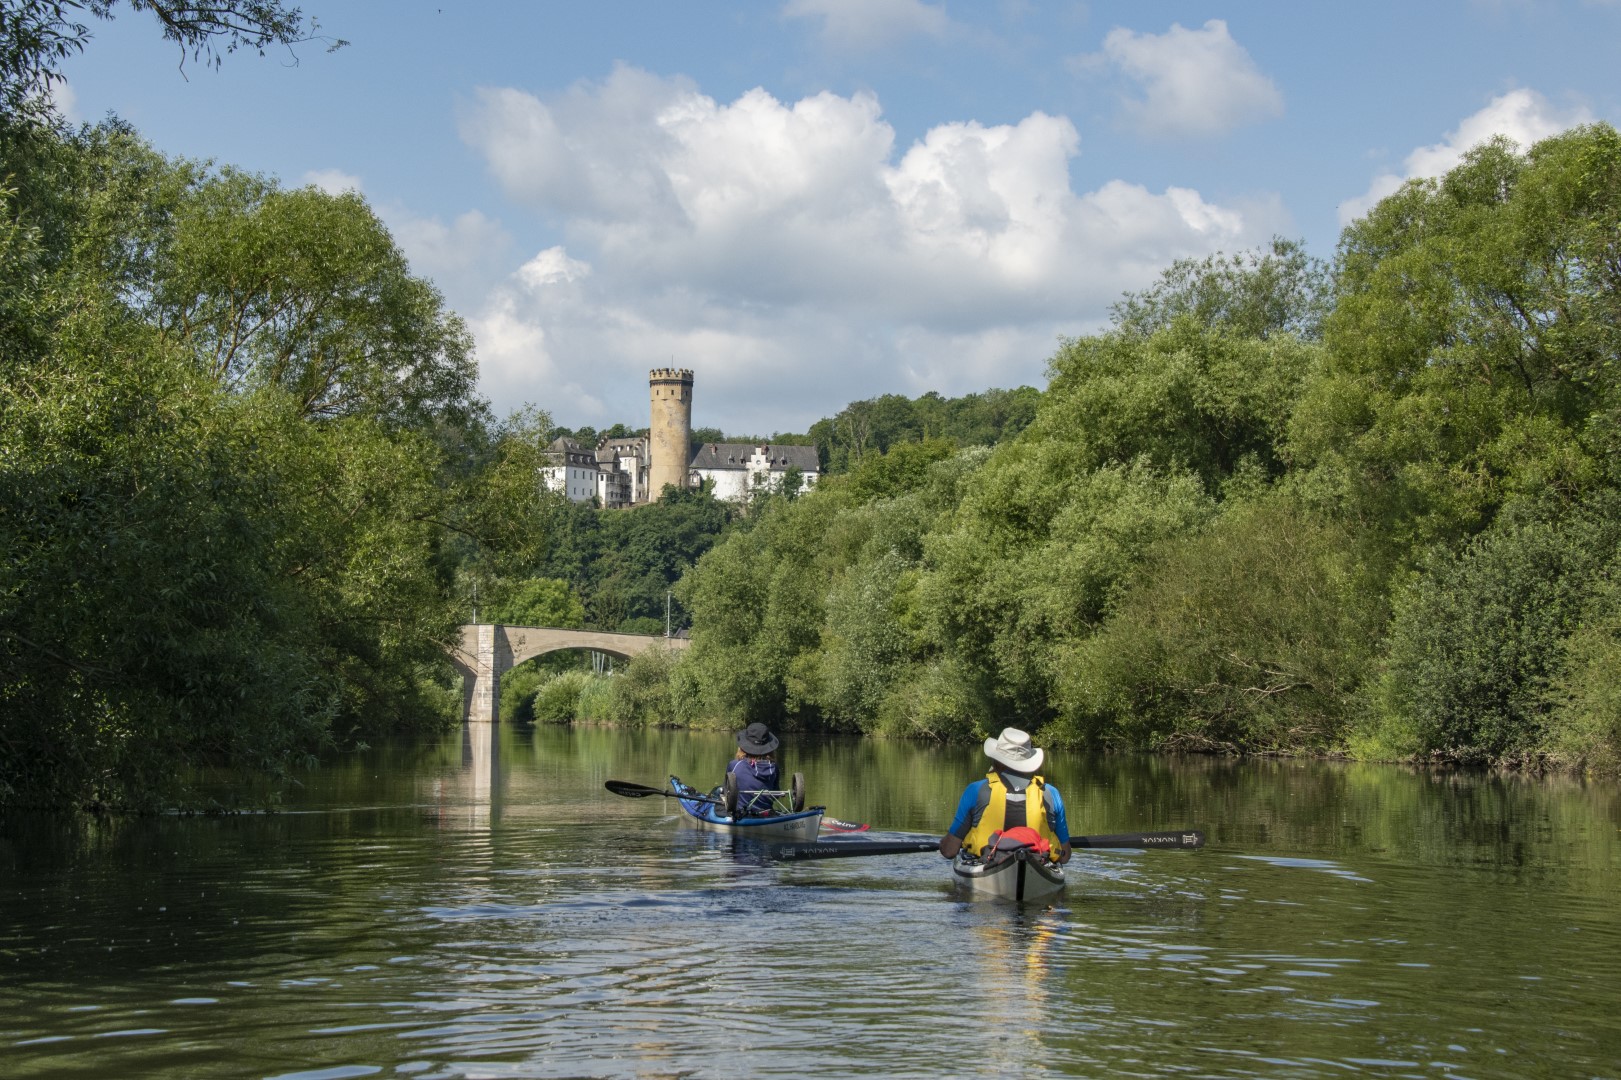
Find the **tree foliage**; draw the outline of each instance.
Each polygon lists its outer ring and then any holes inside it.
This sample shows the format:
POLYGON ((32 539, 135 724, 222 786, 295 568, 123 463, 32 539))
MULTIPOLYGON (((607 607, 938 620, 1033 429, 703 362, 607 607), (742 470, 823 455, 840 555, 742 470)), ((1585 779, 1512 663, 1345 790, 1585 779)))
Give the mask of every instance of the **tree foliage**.
POLYGON ((932 391, 916 399, 891 394, 851 403, 833 417, 820 420, 810 428, 809 440, 819 447, 825 472, 838 473, 852 470, 867 457, 884 454, 898 444, 944 438, 959 446, 990 445, 1019 433, 1033 418, 1040 392, 1029 386, 1010 390, 995 389, 950 400, 932 391))
POLYGON ((668 611, 675 630, 686 626, 691 614, 671 592, 684 573, 716 542, 730 524, 732 509, 703 491, 670 492, 657 502, 622 511, 603 511, 557 498, 546 511, 548 546, 526 572, 566 581, 585 602, 585 626, 610 631, 625 629, 631 620, 656 620, 661 632, 668 611))
POLYGON ((288 192, 263 179, 228 170, 187 191, 173 211, 172 233, 149 280, 133 282, 138 295, 147 297, 144 314, 162 333, 192 354, 202 368, 232 390, 278 386, 312 418, 365 414, 392 424, 418 426, 440 419, 465 424, 475 376, 471 337, 459 318, 444 311, 440 296, 430 284, 415 277, 390 236, 357 193, 330 195, 311 187, 288 192))
POLYGON ((360 202, 160 158, 119 124, 72 134, 48 127, 5 130, 0 241, 0 551, 0 805, 151 807, 182 799, 191 769, 227 762, 283 773, 315 751, 404 727, 439 723, 450 666, 442 648, 459 620, 456 566, 471 552, 521 554, 540 541, 534 424, 491 425, 472 391, 463 331, 428 286, 409 277, 386 233, 360 202), (230 364, 218 363, 224 325, 258 310, 274 296, 304 313, 255 336, 230 364), (312 379, 266 374, 314 370, 335 363, 342 397, 308 393, 312 379), (303 276, 313 254, 332 257, 319 280, 303 276), (344 237, 317 235, 337 224, 344 237))
POLYGON ((1224 330, 1240 337, 1267 338, 1284 332, 1309 341, 1320 338, 1323 320, 1332 308, 1330 270, 1320 261, 1309 256, 1298 242, 1275 238, 1266 250, 1175 261, 1148 290, 1127 294, 1110 308, 1116 328, 1124 333, 1146 337, 1185 317, 1206 328, 1224 330))
MULTIPOLYGON (((1391 624, 1385 674, 1377 689, 1381 738, 1393 749, 1462 761, 1520 760, 1545 748, 1572 639, 1607 588, 1618 562, 1621 526, 1608 499, 1605 505, 1558 518, 1521 511, 1506 513, 1457 552, 1437 551, 1410 588, 1403 592, 1391 624)), ((1586 673, 1582 693, 1593 694, 1592 673, 1586 673)))

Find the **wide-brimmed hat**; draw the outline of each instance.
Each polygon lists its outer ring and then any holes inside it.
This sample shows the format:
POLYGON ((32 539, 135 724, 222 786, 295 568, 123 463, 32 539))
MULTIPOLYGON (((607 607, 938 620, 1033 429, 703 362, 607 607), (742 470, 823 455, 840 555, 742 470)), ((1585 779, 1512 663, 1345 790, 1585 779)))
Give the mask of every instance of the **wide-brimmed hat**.
POLYGON ((739 748, 746 754, 758 756, 772 753, 780 744, 778 739, 764 723, 752 723, 736 735, 739 748))
POLYGON ((984 752, 989 758, 1013 771, 1023 773, 1033 773, 1039 769, 1044 759, 1044 750, 1033 746, 1031 736, 1022 730, 1010 727, 1004 729, 998 737, 985 739, 984 752))

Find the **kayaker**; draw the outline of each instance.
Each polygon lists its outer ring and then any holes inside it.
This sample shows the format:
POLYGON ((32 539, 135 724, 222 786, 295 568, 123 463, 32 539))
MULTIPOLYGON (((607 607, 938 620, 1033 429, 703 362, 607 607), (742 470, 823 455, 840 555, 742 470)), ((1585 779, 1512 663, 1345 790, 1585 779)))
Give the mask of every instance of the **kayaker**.
POLYGON ((774 755, 781 742, 765 724, 756 722, 736 733, 738 748, 735 756, 728 766, 728 772, 734 775, 737 783, 739 816, 765 816, 773 810, 772 796, 756 793, 780 790, 780 771, 774 755))
POLYGON ((965 847, 972 856, 982 856, 995 834, 1026 827, 1045 841, 1057 862, 1066 863, 1071 856, 1066 812, 1060 793, 1038 773, 1044 759, 1044 750, 1034 746, 1029 733, 1010 727, 984 742, 984 752, 996 766, 982 779, 972 782, 963 792, 949 830, 939 843, 940 855, 951 860, 965 847))

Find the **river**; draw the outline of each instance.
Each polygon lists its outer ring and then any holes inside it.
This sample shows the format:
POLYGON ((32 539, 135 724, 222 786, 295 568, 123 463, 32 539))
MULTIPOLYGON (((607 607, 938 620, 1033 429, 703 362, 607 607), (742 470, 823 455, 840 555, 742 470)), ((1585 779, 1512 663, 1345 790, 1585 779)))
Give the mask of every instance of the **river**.
MULTIPOLYGON (((946 862, 931 854, 773 864, 683 825, 671 800, 618 798, 602 788, 608 778, 659 786, 672 772, 704 788, 717 781, 731 743, 722 735, 505 727, 345 756, 303 777, 277 813, 67 825, 16 817, 0 822, 0 1076, 13 1077, 690 1077, 790 1076, 1621 1077, 1621 802, 1613 786, 1336 763, 1049 755, 1048 777, 1063 790, 1074 833, 1202 827, 1203 851, 1079 851, 1062 898, 1042 906, 967 900, 953 891, 946 862)), ((940 833, 963 785, 985 767, 977 748, 790 737, 784 759, 834 817, 871 823, 874 837, 940 833)))

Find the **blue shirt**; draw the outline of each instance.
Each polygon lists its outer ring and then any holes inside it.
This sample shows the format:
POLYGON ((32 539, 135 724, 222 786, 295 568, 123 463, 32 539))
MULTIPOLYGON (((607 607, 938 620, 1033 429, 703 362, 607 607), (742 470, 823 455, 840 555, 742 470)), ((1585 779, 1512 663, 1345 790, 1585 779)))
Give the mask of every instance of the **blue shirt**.
MULTIPOLYGON (((990 783, 985 779, 980 779, 968 785, 961 797, 948 833, 961 839, 966 838, 980 816, 980 802, 990 783)), ((1067 842, 1069 837, 1066 812, 1060 792, 1055 785, 1044 784, 1044 790, 1049 822, 1061 841, 1067 842)))
POLYGON ((733 760, 728 767, 728 771, 736 776, 739 795, 738 816, 761 816, 768 813, 773 809, 771 796, 750 794, 755 792, 780 790, 778 765, 774 760, 742 758, 733 760))

